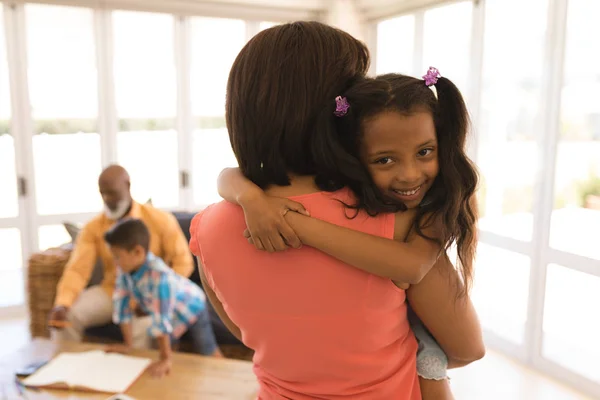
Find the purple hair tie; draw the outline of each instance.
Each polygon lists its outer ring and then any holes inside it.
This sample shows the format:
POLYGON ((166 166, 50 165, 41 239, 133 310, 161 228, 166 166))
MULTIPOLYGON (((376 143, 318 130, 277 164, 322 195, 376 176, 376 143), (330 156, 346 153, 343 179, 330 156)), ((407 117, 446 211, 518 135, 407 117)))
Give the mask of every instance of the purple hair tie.
POLYGON ((335 98, 336 104, 336 108, 334 112, 334 115, 338 117, 342 117, 346 115, 348 110, 350 107, 350 105, 347 100, 346 97, 338 96, 335 98))
POLYGON ((438 80, 439 76, 440 78, 441 76, 437 68, 433 67, 429 67, 428 71, 427 72, 423 77, 425 81, 426 86, 431 86, 436 84, 438 80))

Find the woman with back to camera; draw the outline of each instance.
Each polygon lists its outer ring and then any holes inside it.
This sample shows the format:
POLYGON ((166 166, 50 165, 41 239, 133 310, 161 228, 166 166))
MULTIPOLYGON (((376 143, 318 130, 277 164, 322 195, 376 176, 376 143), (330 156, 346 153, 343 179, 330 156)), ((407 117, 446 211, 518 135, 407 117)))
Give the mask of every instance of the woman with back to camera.
MULTIPOLYGON (((254 368, 260 384, 259 397, 263 399, 306 399, 325 398, 417 400, 421 398, 416 369, 417 344, 408 324, 404 291, 395 286, 389 278, 383 278, 352 267, 310 247, 274 254, 257 251, 240 233, 246 228, 242 209, 224 201, 206 209, 195 218, 192 227, 191 247, 201 263, 201 274, 208 296, 232 332, 255 351, 254 368)), ((392 212, 372 217, 361 211, 356 218, 348 219, 344 203, 351 204, 355 198, 348 188, 340 188, 330 155, 338 150, 332 114, 336 111, 333 99, 366 73, 370 57, 364 45, 342 31, 314 22, 297 22, 262 31, 244 47, 233 65, 228 84, 227 123, 233 148, 243 174, 269 194, 301 201, 313 217, 353 229, 371 240, 386 240, 394 237, 395 216, 392 212)), ((412 283, 419 281, 437 260, 440 249, 434 242, 422 239, 421 248, 426 250, 422 269, 412 283)), ((408 251, 408 246, 398 243, 399 249, 408 251)))

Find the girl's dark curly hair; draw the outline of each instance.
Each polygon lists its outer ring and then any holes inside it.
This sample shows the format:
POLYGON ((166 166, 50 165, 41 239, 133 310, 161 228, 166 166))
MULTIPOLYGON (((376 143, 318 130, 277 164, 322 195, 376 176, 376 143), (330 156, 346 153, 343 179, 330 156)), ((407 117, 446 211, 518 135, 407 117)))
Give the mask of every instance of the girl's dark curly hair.
MULTIPOLYGON (((478 182, 478 175, 475 167, 466 154, 465 146, 469 123, 465 102, 458 88, 448 79, 440 77, 435 86, 438 97, 422 80, 400 74, 388 74, 373 78, 358 77, 343 94, 351 106, 344 117, 333 117, 334 104, 332 103, 331 118, 335 119, 337 138, 325 135, 318 138, 315 145, 327 150, 327 162, 319 166, 317 180, 320 186, 334 189, 346 186, 356 194, 357 202, 349 207, 364 210, 371 215, 383 212, 398 212, 406 209, 405 205, 397 200, 386 198, 374 184, 366 167, 361 162, 359 156, 364 124, 381 112, 394 111, 407 115, 425 110, 431 113, 434 120, 439 149, 438 153, 440 170, 422 205, 418 209, 413 228, 417 234, 432 240, 423 234, 423 229, 436 220, 442 222, 441 234, 438 240, 445 251, 456 244, 458 256, 458 268, 464 283, 463 295, 469 292, 473 278, 473 265, 477 241, 477 209, 475 195, 478 182)), ((317 146, 312 151, 319 151, 317 146)))

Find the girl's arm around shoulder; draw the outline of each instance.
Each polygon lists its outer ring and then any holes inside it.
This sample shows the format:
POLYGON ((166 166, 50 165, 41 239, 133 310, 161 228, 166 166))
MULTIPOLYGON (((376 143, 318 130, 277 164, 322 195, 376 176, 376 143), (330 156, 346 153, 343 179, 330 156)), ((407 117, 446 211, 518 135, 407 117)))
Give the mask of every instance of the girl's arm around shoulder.
MULTIPOLYGON (((284 216, 292 228, 298 235, 302 243, 312 246, 350 265, 370 273, 399 282, 414 284, 419 283, 435 263, 440 253, 440 247, 435 241, 424 238, 418 235, 396 235, 394 240, 361 232, 333 224, 314 218, 307 217, 291 211, 284 216)), ((396 216, 396 222, 406 223, 410 218, 410 214, 396 216)), ((431 233, 431 229, 424 230, 424 234, 431 233)))

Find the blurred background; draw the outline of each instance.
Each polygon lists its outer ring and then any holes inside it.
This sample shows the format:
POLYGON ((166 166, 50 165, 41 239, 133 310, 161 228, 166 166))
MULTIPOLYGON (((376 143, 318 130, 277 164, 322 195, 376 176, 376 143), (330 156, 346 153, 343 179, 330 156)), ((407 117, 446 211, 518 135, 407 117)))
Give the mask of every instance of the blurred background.
POLYGON ((480 239, 473 296, 491 348, 593 397, 600 398, 600 265, 600 76, 600 1, 596 0, 281 0, 144 0, 0 1, 0 317, 27 318, 27 260, 33 253, 71 241, 62 223, 84 224, 102 208, 96 180, 103 166, 117 162, 130 170, 134 199, 165 209, 195 211, 219 199, 215 180, 222 168, 236 165, 224 122, 225 83, 234 58, 250 37, 274 24, 299 19, 315 19, 338 26, 366 42, 372 53, 372 74, 398 72, 420 77, 432 65, 457 84, 468 101, 473 125, 470 153, 481 171, 480 206, 480 239))

